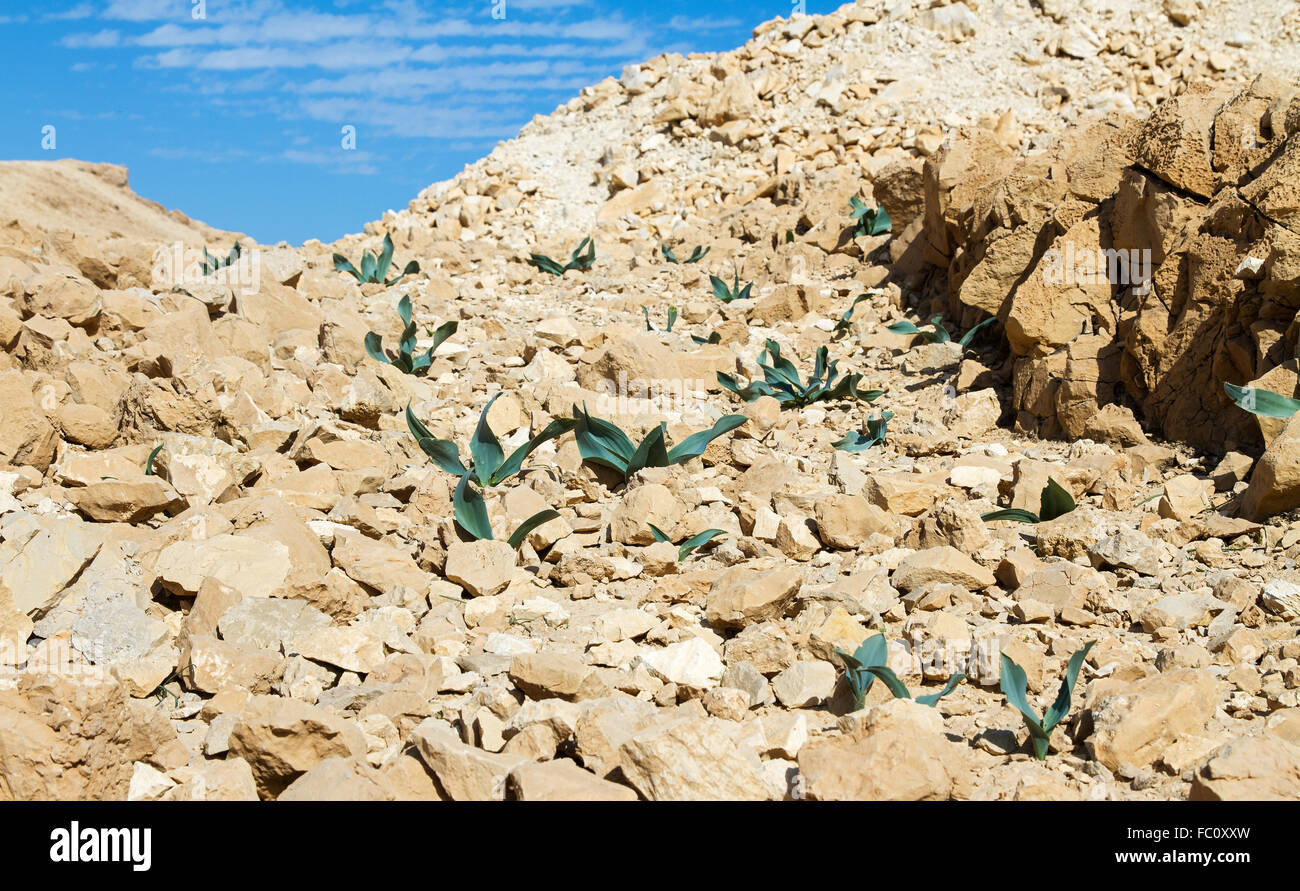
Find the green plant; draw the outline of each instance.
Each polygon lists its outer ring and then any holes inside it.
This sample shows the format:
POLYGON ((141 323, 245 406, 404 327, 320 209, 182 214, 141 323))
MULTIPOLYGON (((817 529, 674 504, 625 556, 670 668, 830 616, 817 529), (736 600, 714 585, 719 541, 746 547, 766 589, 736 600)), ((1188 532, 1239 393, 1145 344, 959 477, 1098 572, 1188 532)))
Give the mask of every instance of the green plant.
MULTIPOLYGON (((700 533, 685 540, 678 545, 678 561, 680 562, 686 559, 690 552, 702 546, 717 536, 725 534, 725 530, 713 528, 700 533)), ((652 524, 648 524, 654 538, 659 542, 672 543, 670 538, 657 527, 652 524)))
POLYGON ((236 241, 225 259, 211 255, 204 246, 204 261, 201 265, 201 272, 205 276, 215 271, 232 265, 240 258, 242 250, 240 243, 236 241))
POLYGON ((733 285, 729 288, 724 280, 715 275, 709 275, 713 295, 724 303, 728 303, 738 300, 748 299, 754 282, 747 283, 741 290, 737 272, 733 277, 733 285))
MULTIPOLYGON (((461 478, 453 494, 453 512, 457 524, 477 540, 493 540, 494 537, 485 503, 481 494, 470 485, 471 472, 467 471, 461 478)), ((529 533, 539 526, 560 516, 558 512, 552 509, 545 509, 524 520, 508 538, 508 544, 516 550, 521 546, 529 533)))
MULTIPOLYGON (((947 331, 942 324, 942 315, 935 315, 928 322, 932 330, 923 330, 908 321, 902 321, 886 326, 886 330, 893 333, 910 335, 921 334, 931 343, 941 343, 950 342, 951 338, 947 331)), ((997 319, 991 318, 979 323, 964 334, 958 341, 962 348, 967 348, 977 333, 985 327, 993 323, 997 319)))
POLYGON ((711 248, 700 246, 696 246, 689 258, 683 261, 678 259, 672 249, 665 244, 661 242, 661 251, 666 260, 674 264, 686 263, 687 264, 695 263, 704 258, 711 248))
POLYGON ((427 428, 414 414, 409 403, 405 414, 408 428, 423 451, 443 470, 457 476, 472 474, 480 485, 486 488, 500 485, 512 476, 521 472, 523 462, 531 452, 544 443, 574 428, 574 422, 563 418, 554 420, 536 436, 517 448, 507 458, 486 419, 492 405, 501 394, 497 393, 489 401, 482 411, 470 444, 471 459, 468 467, 462 462, 458 448, 454 442, 434 437, 427 428))
POLYGON ((858 304, 868 299, 873 295, 865 293, 855 299, 848 309, 843 313, 839 320, 835 323, 834 332, 845 332, 850 329, 851 319, 858 304))
POLYGON ((854 431, 847 434, 840 440, 833 444, 833 448, 848 452, 860 452, 868 449, 875 445, 885 443, 887 422, 894 417, 894 413, 887 411, 882 411, 878 416, 874 415, 868 418, 866 431, 854 431))
POLYGON ((1284 419, 1289 418, 1300 410, 1300 401, 1270 391, 1249 387, 1243 387, 1224 382, 1223 386, 1230 399, 1240 408, 1258 416, 1284 419))
POLYGON ((1027 678, 1024 670, 1003 652, 1001 656, 1000 687, 1008 702, 1020 712, 1029 731, 1036 759, 1042 761, 1046 759, 1051 731, 1066 715, 1070 708, 1073 689, 1083 662, 1095 641, 1090 641, 1072 655, 1056 699, 1040 721, 1026 699, 1027 678))
MULTIPOLYGON (((674 306, 669 306, 667 313, 667 319, 665 330, 670 333, 678 317, 678 309, 674 306)), ((650 320, 648 309, 644 306, 641 307, 644 316, 647 331, 656 331, 650 320)))
POLYGON ((851 217, 855 222, 853 237, 873 236, 890 232, 892 227, 892 222, 884 207, 872 208, 868 207, 857 195, 850 197, 851 217))
POLYGON ((873 667, 886 666, 888 659, 888 645, 884 634, 880 633, 866 639, 862 643, 852 655, 838 648, 834 651, 841 656, 845 663, 845 679, 849 686, 853 698, 854 710, 861 710, 865 705, 865 698, 876 677, 870 670, 873 667))
POLYGON ((802 382, 793 363, 781 356, 779 344, 768 338, 764 349, 771 360, 771 366, 763 362, 763 353, 759 354, 757 361, 764 374, 764 381, 754 381, 742 388, 732 376, 717 371, 717 380, 725 388, 740 395, 746 402, 751 402, 767 394, 777 399, 783 409, 806 406, 814 402, 850 398, 871 402, 884 393, 880 390, 860 391, 857 386, 863 375, 855 372, 839 380, 838 360, 828 362, 828 348, 824 345, 817 350, 813 374, 806 385, 802 382))
POLYGON ((333 262, 336 270, 351 275, 361 284, 378 283, 387 286, 395 285, 407 275, 418 272, 420 268, 418 262, 414 260, 410 261, 399 275, 386 280, 392 261, 394 246, 390 235, 386 233, 381 252, 377 257, 368 251, 363 252, 359 270, 341 254, 333 253, 333 262))
POLYGON ((591 269, 596 257, 594 242, 590 237, 586 237, 571 254, 570 260, 567 264, 563 265, 545 255, 537 253, 531 253, 527 263, 541 271, 557 276, 563 276, 567 271, 572 270, 585 272, 591 269))
POLYGON ((1006 520, 1034 524, 1053 520, 1075 509, 1076 503, 1072 495, 1049 476, 1048 482, 1040 494, 1040 508, 1037 514, 1021 508, 1014 508, 995 510, 981 515, 981 519, 987 521, 1006 520))
POLYGON ((699 345, 715 345, 721 342, 721 334, 715 330, 708 335, 707 339, 694 334, 689 335, 692 341, 699 345))
POLYGON ((155 475, 154 467, 155 459, 165 445, 160 443, 152 449, 149 454, 145 465, 144 474, 147 476, 155 475))
POLYGON ((711 441, 746 422, 745 415, 724 415, 711 428, 693 434, 671 449, 666 446, 666 423, 661 423, 637 445, 617 426, 607 421, 589 416, 585 407, 580 411, 575 404, 573 408, 574 430, 581 457, 591 463, 607 467, 619 473, 624 480, 645 467, 665 467, 682 463, 703 453, 711 441))
POLYGON ((404 373, 418 376, 426 373, 431 365, 434 353, 439 346, 458 329, 458 322, 450 321, 439 326, 433 333, 433 343, 423 355, 414 355, 417 327, 412 317, 412 308, 410 298, 404 295, 398 303, 398 313, 405 326, 396 352, 387 352, 383 349, 381 335, 369 331, 363 341, 367 352, 373 359, 393 366, 404 373))
MULTIPOLYGON (((913 699, 906 687, 888 665, 888 644, 882 632, 864 640, 852 656, 840 648, 835 650, 846 663, 845 677, 853 697, 854 710, 861 710, 865 705, 865 698, 874 680, 878 678, 886 685, 895 698, 913 699)), ((964 673, 959 672, 951 676, 946 686, 940 692, 915 698, 914 702, 932 707, 966 678, 964 673)))

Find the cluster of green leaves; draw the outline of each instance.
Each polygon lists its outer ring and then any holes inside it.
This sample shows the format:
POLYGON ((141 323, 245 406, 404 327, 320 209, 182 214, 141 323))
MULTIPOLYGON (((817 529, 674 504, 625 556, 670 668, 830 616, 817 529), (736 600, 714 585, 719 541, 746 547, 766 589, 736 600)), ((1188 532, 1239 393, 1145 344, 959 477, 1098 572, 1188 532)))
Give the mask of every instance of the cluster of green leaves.
MULTIPOLYGON (((464 530, 478 540, 494 539, 484 499, 471 482, 482 488, 498 486, 521 471, 524 459, 540 445, 572 429, 573 423, 565 418, 552 421, 542 432, 517 448, 507 457, 498 440, 487 421, 487 415, 492 405, 501 394, 497 392, 484 408, 469 446, 471 457, 468 467, 462 462, 459 450, 454 442, 435 437, 416 416, 408 403, 406 414, 408 428, 423 451, 442 469, 461 478, 453 494, 453 509, 456 522, 464 530)), ((560 515, 548 508, 526 519, 509 538, 509 544, 517 549, 532 530, 560 515)))
MULTIPOLYGON (((678 562, 683 561, 694 550, 702 546, 717 536, 725 534, 725 530, 713 528, 686 539, 678 545, 678 562)), ((674 544, 666 534, 653 524, 648 524, 652 534, 656 541, 674 544)))
POLYGON ((581 410, 573 405, 573 428, 583 460, 615 470, 626 481, 629 477, 645 467, 665 467, 683 463, 702 454, 712 440, 745 423, 748 419, 743 415, 725 415, 710 428, 693 434, 671 449, 666 446, 666 424, 662 423, 643 439, 639 445, 635 445, 625 432, 610 422, 590 416, 585 407, 581 410))
POLYGON ((536 436, 517 448, 507 457, 486 418, 493 404, 501 394, 497 393, 489 401, 482 411, 469 447, 471 458, 468 466, 463 463, 457 445, 452 441, 435 437, 415 415, 409 403, 406 409, 406 419, 408 427, 421 449, 443 470, 456 476, 473 475, 482 487, 498 486, 521 471, 524 460, 539 446, 562 435, 573 428, 575 422, 569 419, 555 419, 536 436))
POLYGON ((691 340, 698 345, 715 345, 721 343, 721 334, 715 330, 711 332, 707 338, 692 334, 690 336, 691 340))
POLYGON ((738 300, 748 299, 754 282, 747 283, 742 289, 739 284, 738 272, 733 275, 733 284, 729 287, 724 280, 715 275, 709 275, 713 295, 722 302, 729 303, 738 300))
POLYGON ((873 415, 867 419, 867 429, 863 431, 854 431, 847 434, 840 440, 833 444, 834 449, 850 452, 862 452, 878 444, 883 444, 886 438, 887 422, 894 417, 894 413, 886 410, 877 415, 873 415))
POLYGON ((563 265, 547 256, 539 253, 531 253, 527 263, 537 269, 556 276, 563 276, 567 271, 574 270, 582 272, 589 271, 594 263, 596 256, 594 242, 591 237, 587 237, 572 251, 570 261, 563 265))
MULTIPOLYGON (((902 321, 886 326, 886 330, 893 333, 909 335, 922 334, 929 343, 941 343, 950 342, 951 338, 942 323, 942 315, 935 315, 929 321, 930 330, 924 330, 907 321, 902 321)), ((991 318, 983 321, 973 327, 958 340, 959 345, 964 348, 968 346, 979 331, 993 323, 997 319, 991 318)))
MULTIPOLYGON (((467 473, 461 477, 453 495, 453 507, 455 520, 458 525, 477 540, 493 540, 494 536, 485 502, 481 494, 471 484, 471 475, 467 473)), ((508 538, 508 544, 516 550, 521 546, 529 534, 539 526, 561 516, 557 511, 548 508, 533 515, 522 522, 508 538)))
POLYGON ((231 266, 240 258, 242 251, 240 243, 236 241, 225 259, 214 256, 204 246, 204 261, 201 266, 201 272, 205 276, 217 270, 231 266))
POLYGON ((413 319, 412 306, 409 297, 404 295, 398 303, 398 313, 404 324, 404 329, 396 352, 383 350, 381 335, 370 331, 364 339, 364 345, 368 354, 377 361, 392 365, 404 373, 418 376, 427 373, 437 348, 458 329, 458 322, 453 320, 442 324, 432 333, 433 343, 423 355, 415 355, 417 325, 413 319))
MULTIPOLYGON (((678 309, 674 306, 669 306, 667 313, 667 322, 664 330, 670 333, 678 317, 678 309)), ((647 331, 654 331, 656 330, 650 320, 648 309, 644 306, 641 307, 644 316, 647 331)))
MULTIPOLYGON (((880 633, 866 639, 852 655, 837 647, 836 652, 844 660, 846 667, 845 677, 853 697, 854 711, 864 708, 866 696, 875 679, 879 678, 896 698, 913 699, 906 687, 893 671, 888 667, 888 645, 884 634, 880 633)), ((913 698, 916 703, 932 707, 944 696, 948 694, 967 677, 964 673, 958 672, 951 676, 945 687, 937 693, 913 698)))
POLYGON ((1076 503, 1072 495, 1050 476, 1047 483, 1040 494, 1040 507, 1038 513, 1019 508, 1000 509, 982 514, 981 518, 986 521, 1006 520, 1034 524, 1053 520, 1075 509, 1076 503))
POLYGON ((779 344, 769 338, 765 345, 765 353, 771 358, 771 365, 764 363, 764 354, 760 353, 757 361, 764 374, 764 381, 752 381, 747 387, 741 387, 733 377, 721 372, 717 372, 717 380, 725 388, 740 395, 747 403, 767 394, 777 399, 783 408, 803 407, 815 402, 851 398, 871 402, 883 394, 881 390, 861 391, 857 387, 863 375, 855 372, 841 379, 837 368, 838 360, 828 362, 828 349, 825 345, 818 349, 813 372, 805 385, 793 363, 781 356, 779 344))
POLYGON ((408 263, 401 273, 388 280, 387 278, 391 265, 394 248, 391 235, 385 234, 381 252, 377 257, 369 251, 363 252, 359 270, 340 253, 333 253, 333 262, 336 270, 351 275, 361 284, 378 283, 387 286, 395 285, 407 275, 419 272, 420 267, 417 261, 413 260, 408 263))
POLYGON ((665 244, 661 242, 661 251, 666 260, 674 264, 679 264, 684 263, 689 264, 698 262, 705 257, 711 248, 700 246, 696 246, 689 257, 684 260, 680 260, 675 254, 672 249, 665 244))
POLYGON ((892 227, 892 222, 884 207, 870 208, 856 195, 850 198, 850 214, 855 223, 853 237, 873 236, 890 232, 892 227))
POLYGON ((1048 751, 1051 730, 1069 713, 1073 690, 1084 659, 1096 641, 1090 641, 1072 655, 1056 698, 1041 720, 1030 706, 1026 697, 1027 679, 1025 671, 1005 653, 1001 654, 1000 688, 1009 703, 1019 711, 1029 732, 1036 758, 1041 761, 1045 760, 1048 751))

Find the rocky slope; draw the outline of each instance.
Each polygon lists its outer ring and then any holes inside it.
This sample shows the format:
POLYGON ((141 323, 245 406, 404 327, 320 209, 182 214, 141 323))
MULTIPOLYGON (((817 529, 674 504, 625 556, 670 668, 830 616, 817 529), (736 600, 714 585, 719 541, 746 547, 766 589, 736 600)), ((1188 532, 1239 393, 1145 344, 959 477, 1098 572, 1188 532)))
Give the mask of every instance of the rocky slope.
MULTIPOLYGON (((1294 6, 1257 0, 1225 10, 1170 3, 851 4, 828 16, 769 22, 732 54, 652 60, 592 88, 465 171, 339 244, 257 249, 237 277, 161 274, 154 250, 185 235, 162 230, 52 253, 40 214, 7 231, 0 280, 0 795, 18 798, 889 798, 1250 798, 1300 796, 1300 527, 1283 514, 1233 515, 1264 437, 1291 438, 1213 401, 1227 456, 1174 426, 1157 392, 1190 338, 1134 335, 1209 312, 1233 319, 1197 350, 1236 357, 1237 380, 1278 374, 1295 339, 1288 262, 1270 261, 1255 279, 1226 276, 1263 242, 1288 254, 1295 110, 1294 6), (509 451, 582 405, 640 438, 665 421, 671 444, 733 412, 747 420, 690 461, 621 477, 584 459, 572 431, 540 445, 521 476, 482 491, 496 541, 474 541, 452 518, 456 478, 431 462, 408 430, 405 407, 465 457, 481 411, 499 393, 486 417, 509 451), (806 379, 822 346, 879 399, 837 399, 784 409, 772 395, 745 402, 719 387, 717 373, 762 380, 756 357, 770 338, 806 379), (1114 284, 1051 292, 1039 266, 1048 247, 1068 234, 1082 246, 1159 247, 1151 288, 1166 314, 1114 284), (999 686, 1003 653, 1024 668, 1033 708, 1050 705, 1071 655, 1091 640, 1069 711, 1040 763, 999 686), (919 697, 968 676, 933 706, 896 698, 878 681, 855 710, 840 653, 883 631, 896 674, 919 697), (368 330, 397 343, 401 297, 411 298, 423 349, 438 323, 459 322, 424 375, 407 375, 366 355, 368 330), (392 286, 357 283, 331 267, 336 248, 355 261, 387 234, 422 271, 392 286), (968 346, 887 332, 885 324, 942 309, 954 334, 996 317, 968 346), (980 518, 999 506, 1037 511, 1049 479, 1066 489, 1078 507, 1035 526, 980 518), (533 250, 562 259, 589 234, 598 250, 593 268, 552 277, 524 262, 533 250), (854 237, 848 200, 857 194, 889 211, 893 233, 854 237), (1258 128, 1247 154, 1219 156, 1218 121, 1258 128), (854 453, 833 445, 891 411, 884 442, 854 453), (724 304, 710 294, 708 273, 755 282, 751 299, 724 304), (517 551, 499 539, 548 506, 560 515, 532 530, 517 551), (677 543, 711 528, 724 533, 683 558, 650 525, 677 543), (668 263, 660 244, 710 248, 701 263, 668 263)), ((1293 467, 1276 451, 1271 484, 1293 467)), ((204 233, 219 254, 235 237, 204 233)))

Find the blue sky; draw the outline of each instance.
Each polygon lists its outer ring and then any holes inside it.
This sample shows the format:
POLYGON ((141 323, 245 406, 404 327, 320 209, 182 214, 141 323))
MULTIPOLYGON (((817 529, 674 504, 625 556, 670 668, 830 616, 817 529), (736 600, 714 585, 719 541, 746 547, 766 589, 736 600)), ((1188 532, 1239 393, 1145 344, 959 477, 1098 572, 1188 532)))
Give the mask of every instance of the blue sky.
MULTIPOLYGON (((793 0, 712 0, 467 0, 439 4, 409 0, 100 0, 52 0, 44 4, 0 4, 0 29, 6 56, 0 92, 9 119, 0 134, 0 159, 50 160, 67 157, 127 165, 134 191, 220 228, 246 232, 263 243, 332 240, 408 203, 425 185, 452 176, 539 113, 547 114, 587 85, 660 53, 726 50, 742 44, 758 22, 792 12, 793 0), (355 127, 355 149, 343 149, 344 126, 355 127)), ((804 10, 819 14, 838 7, 836 0, 805 0, 804 10)))

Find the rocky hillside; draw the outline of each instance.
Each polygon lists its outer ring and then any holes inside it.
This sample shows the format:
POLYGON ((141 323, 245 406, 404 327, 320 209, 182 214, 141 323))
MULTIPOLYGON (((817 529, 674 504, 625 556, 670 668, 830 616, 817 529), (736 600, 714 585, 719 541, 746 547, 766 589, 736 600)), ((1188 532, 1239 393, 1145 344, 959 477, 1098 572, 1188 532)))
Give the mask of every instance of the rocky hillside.
POLYGON ((1300 137, 1294 4, 1256 0, 1225 9, 1193 2, 1013 3, 858 2, 827 16, 770 21, 731 54, 657 58, 591 88, 460 174, 336 245, 254 246, 223 271, 159 264, 159 245, 204 243, 222 259, 236 238, 169 218, 188 231, 112 229, 100 213, 66 238, 55 203, 19 213, 0 250, 0 795, 13 798, 262 799, 1220 799, 1300 796, 1300 525, 1286 514, 1300 428, 1245 412, 1220 395, 1224 380, 1295 395, 1294 171, 1300 137), (1132 281, 1052 279, 1050 265, 1068 249, 1151 251, 1150 273, 1132 281), (368 284, 334 269, 337 250, 364 272, 391 237, 393 271, 368 284), (1061 722, 1037 729, 1065 678, 1073 695, 1061 722))

